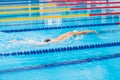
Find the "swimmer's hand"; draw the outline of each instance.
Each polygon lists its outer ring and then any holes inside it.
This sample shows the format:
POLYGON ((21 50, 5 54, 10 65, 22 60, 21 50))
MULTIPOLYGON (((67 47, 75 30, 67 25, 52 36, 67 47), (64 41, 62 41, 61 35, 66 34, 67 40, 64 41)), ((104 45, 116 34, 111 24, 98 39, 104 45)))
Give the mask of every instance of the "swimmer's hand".
POLYGON ((97 31, 93 30, 93 33, 98 34, 99 34, 97 31))
POLYGON ((15 40, 15 39, 7 42, 12 43, 18 42, 18 40, 15 40))

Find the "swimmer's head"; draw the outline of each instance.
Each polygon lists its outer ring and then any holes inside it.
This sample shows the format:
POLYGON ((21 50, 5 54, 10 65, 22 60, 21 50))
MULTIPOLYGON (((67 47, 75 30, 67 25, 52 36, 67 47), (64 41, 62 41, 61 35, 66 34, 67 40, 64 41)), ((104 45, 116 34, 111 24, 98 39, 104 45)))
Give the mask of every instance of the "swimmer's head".
POLYGON ((43 40, 43 42, 50 42, 52 40, 50 39, 47 39, 43 40))

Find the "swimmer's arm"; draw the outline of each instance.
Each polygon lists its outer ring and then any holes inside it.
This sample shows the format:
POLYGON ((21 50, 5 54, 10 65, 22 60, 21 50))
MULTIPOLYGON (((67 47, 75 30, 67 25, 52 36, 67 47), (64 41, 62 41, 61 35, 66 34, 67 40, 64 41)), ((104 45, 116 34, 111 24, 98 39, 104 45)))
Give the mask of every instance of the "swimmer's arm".
POLYGON ((93 32, 95 34, 100 34, 95 30, 90 30, 89 34, 90 33, 93 32))
POLYGON ((19 41, 15 39, 8 42, 13 43, 14 43, 19 41))
POLYGON ((94 32, 92 33, 98 34, 98 32, 94 30, 85 30, 81 32, 77 32, 76 34, 78 35, 87 34, 94 32))

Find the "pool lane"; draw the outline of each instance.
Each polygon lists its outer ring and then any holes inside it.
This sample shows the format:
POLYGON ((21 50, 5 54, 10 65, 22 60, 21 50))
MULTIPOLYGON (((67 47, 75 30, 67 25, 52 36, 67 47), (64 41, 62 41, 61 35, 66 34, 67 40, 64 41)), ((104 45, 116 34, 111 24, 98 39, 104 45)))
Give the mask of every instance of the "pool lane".
MULTIPOLYGON (((13 73, 11 72, 25 71, 32 70, 45 69, 50 68, 50 69, 55 67, 59 67, 63 66, 64 67, 70 65, 81 64, 79 65, 83 64, 82 65, 84 64, 91 63, 98 61, 102 61, 101 62, 105 60, 114 59, 116 59, 120 57, 120 55, 119 51, 114 48, 120 48, 118 47, 112 47, 110 48, 94 49, 94 51, 92 50, 88 50, 89 52, 84 51, 86 50, 80 51, 76 51, 76 52, 74 51, 66 53, 57 53, 50 55, 45 54, 41 55, 33 55, 28 57, 27 55, 23 56, 11 57, 2 58, 3 60, 7 62, 10 58, 11 62, 8 64, 9 63, 5 63, 2 65, 0 65, 4 67, 0 69, 0 74, 13 73), (102 52, 98 52, 97 50, 101 51, 102 52), (112 53, 112 52, 116 52, 117 53, 112 53), (113 50, 110 50, 111 49, 113 50), (110 51, 107 51, 108 50, 110 51), (9 65, 10 64, 12 65, 9 65)), ((2 59, 1 62, 3 61, 2 59)))
POLYGON ((113 26, 120 25, 120 22, 115 22, 111 23, 107 23, 95 24, 84 24, 86 25, 82 24, 84 25, 79 24, 81 25, 77 25, 63 26, 59 26, 55 27, 57 26, 53 27, 49 27, 37 28, 33 28, 19 29, 5 30, 1 30, 1 32, 10 33, 24 32, 38 31, 46 31, 51 30, 64 29, 68 29, 66 28, 70 29, 71 27, 71 29, 76 28, 83 28, 96 27, 101 27, 105 26, 106 27, 113 26))
MULTIPOLYGON (((53 2, 41 2, 41 1, 40 2, 31 2, 31 1, 26 1, 25 2, 23 1, 23 2, 19 2, 17 1, 17 2, 1 2, 0 5, 5 5, 6 6, 7 5, 8 6, 8 5, 14 5, 14 4, 25 4, 26 5, 26 4, 50 4, 50 3, 53 3, 56 4, 57 3, 57 6, 61 6, 61 4, 63 4, 63 2, 62 1, 57 1, 57 2, 56 1, 53 1, 53 2), (60 5, 58 5, 59 3, 60 5)), ((115 2, 114 1, 112 2, 112 1, 111 2, 102 1, 98 3, 98 2, 93 2, 92 0, 90 3, 89 1, 86 2, 86 1, 76 1, 80 3, 85 3, 89 5, 89 4, 117 4, 120 3, 120 2, 115 2)), ((67 3, 71 3, 71 2, 69 2, 67 1, 67 3)), ((72 3, 74 3, 74 1, 72 1, 72 3)), ((82 5, 82 4, 79 4, 82 5)), ((65 3, 65 2, 64 3, 65 3)), ((62 5, 63 6, 63 5, 62 5)), ((64 6, 65 6, 65 5, 64 6)))
POLYGON ((64 15, 60 15, 56 16, 58 15, 54 16, 44 16, 36 17, 32 17, 28 18, 30 17, 20 18, 11 18, 5 19, 1 19, 0 22, 6 22, 19 21, 32 20, 39 20, 48 19, 52 19, 65 18, 74 18, 79 17, 77 18, 83 17, 96 16, 101 16, 112 15, 116 15, 120 14, 120 12, 109 12, 111 13, 106 13, 92 14, 74 14, 64 15))
POLYGON ((69 65, 65 66, 54 67, 42 69, 38 69, 25 71, 24 69, 24 71, 7 73, 1 74, 1 78, 0 79, 11 80, 16 79, 20 80, 23 79, 21 80, 27 79, 32 80, 36 78, 38 79, 47 80, 50 78, 52 78, 52 80, 60 79, 61 80, 67 79, 72 80, 78 79, 79 80, 87 80, 92 79, 97 80, 101 79, 104 80, 108 80, 112 79, 115 80, 119 80, 120 76, 119 75, 120 70, 119 67, 120 67, 119 65, 119 61, 120 59, 118 58, 114 59, 110 59, 101 61, 96 61, 84 64, 69 65), (34 76, 35 78, 32 77, 34 76), (45 77, 48 76, 50 77, 45 77), (96 72, 96 76, 95 74, 96 72), (9 78, 10 77, 12 78, 9 78))
MULTIPOLYGON (((104 22, 108 22, 110 20, 111 22, 111 20, 115 22, 115 21, 118 22, 119 22, 119 16, 106 16, 105 18, 99 17, 92 17, 84 19, 79 19, 81 18, 77 19, 79 18, 74 19, 76 18, 68 19, 65 20, 63 18, 62 21, 56 21, 58 20, 54 21, 57 23, 61 22, 62 24, 67 23, 71 23, 76 22, 80 23, 78 22, 82 23, 79 21, 84 21, 91 22, 89 21, 94 22, 92 21, 97 22, 99 21, 100 23, 100 20, 104 20, 104 22)), ((10 22, 3 24, 0 25, 0 26, 3 30, 3 27, 7 27, 8 30, 10 26, 11 30, 13 26, 14 28, 12 29, 15 29, 16 26, 26 27, 26 25, 28 29, 29 27, 30 26, 38 24, 36 25, 40 26, 43 25, 47 25, 47 23, 47 21, 43 20, 37 22, 33 21, 35 22, 31 22, 17 23, 13 23, 15 22, 11 23, 12 22, 9 23, 10 22)), ((48 25, 51 24, 53 24, 53 22, 50 22, 48 25)), ((54 23, 54 25, 55 25, 55 24, 54 23)), ((56 24, 56 26, 57 26, 57 25, 56 24)), ((0 30, 1 30, 1 29, 0 28, 0 30)))
MULTIPOLYGON (((57 48, 70 47, 77 46, 81 46, 79 45, 86 47, 86 46, 84 45, 88 45, 89 46, 94 44, 95 45, 99 43, 100 43, 100 45, 104 43, 112 43, 110 44, 111 46, 114 41, 115 43, 116 44, 120 39, 118 38, 120 31, 119 26, 110 26, 103 28, 104 27, 100 27, 98 28, 99 27, 83 28, 72 28, 53 30, 48 30, 47 33, 43 30, 44 31, 33 31, 29 32, 15 33, 1 33, 1 35, 3 35, 0 37, 1 41, 1 49, 0 47, 1 53, 6 53, 6 51, 11 54, 11 52, 28 51, 28 53, 33 50, 34 52, 34 49, 36 54, 36 51, 44 49, 48 49, 47 51, 47 53, 50 48, 51 50, 51 47, 57 48), (70 40, 68 39, 64 41, 58 43, 46 45, 42 46, 43 45, 38 45, 38 46, 33 44, 27 43, 26 44, 27 39, 29 42, 29 40, 42 41, 43 39, 50 38, 55 38, 64 33, 75 30, 81 31, 83 30, 87 30, 85 29, 90 30, 94 30, 98 31, 99 35, 89 34, 90 35, 78 36, 74 38, 74 37, 69 38, 72 40, 70 40), (23 42, 14 43, 10 43, 8 42, 14 39, 19 40, 19 41, 23 40, 23 42), (56 33, 56 35, 51 35, 54 33, 56 33), (2 39, 2 36, 5 36, 4 37, 4 39, 2 39), (32 34, 32 37, 29 35, 32 34), (111 36, 112 34, 112 38, 111 36), (117 37, 117 41, 116 39, 117 37), (74 40, 74 44, 73 42, 74 40), (9 37, 10 36, 12 37, 9 37)), ((6 56, 10 54, 5 54, 6 56)), ((84 48, 86 49, 88 48, 84 48)), ((22 54, 21 52, 20 54, 22 54)), ((15 54, 16 56, 16 53, 15 54)))
POLYGON ((39 13, 44 12, 60 12, 65 11, 63 12, 74 10, 86 10, 99 9, 107 9, 120 8, 120 6, 103 6, 99 7, 95 7, 91 8, 92 7, 86 8, 61 8, 51 9, 37 10, 24 10, 22 11, 23 10, 19 11, 9 12, 11 11, 7 12, 0 12, 0 16, 2 14, 6 15, 9 14, 17 14, 30 13, 36 13, 41 12, 39 13))
MULTIPOLYGON (((0 79, 4 79, 8 80, 19 79, 23 80, 24 79, 28 79, 33 80, 33 76, 37 78, 38 79, 46 80, 49 78, 45 76, 49 75, 51 79, 55 80, 59 78, 61 80, 68 79, 68 77, 68 76, 72 76, 69 79, 73 79, 74 80, 76 77, 75 73, 79 74, 77 78, 84 80, 96 78, 96 80, 100 79, 102 80, 111 79, 111 76, 113 77, 112 79, 116 80, 115 76, 119 79, 119 78, 120 77, 115 75, 119 75, 119 63, 118 63, 120 56, 120 50, 119 52, 120 44, 120 38, 118 37, 120 34, 119 30, 120 32, 119 26, 120 22, 115 21, 114 19, 113 23, 117 23, 117 25, 111 25, 113 26, 108 25, 109 27, 106 26, 102 27, 95 27, 89 28, 87 27, 83 29, 83 28, 62 29, 57 30, 48 30, 47 33, 44 31, 35 31, 19 33, 1 33, 0 45, 1 45, 1 53, 3 49, 4 50, 2 54, 5 54, 5 56, 1 56, 0 61, 0 68, 0 75, 2 75, 0 79), (78 30, 93 29, 97 30, 100 34, 99 36, 92 34, 87 35, 80 37, 69 39, 75 42, 68 42, 52 45, 46 45, 50 47, 48 47, 44 46, 44 48, 38 47, 39 46, 33 48, 33 46, 17 45, 13 44, 11 45, 4 43, 12 39, 24 40, 22 39, 32 39, 37 40, 50 37, 55 37, 65 32, 71 31, 75 29, 78 30), (84 49, 82 47, 78 49, 83 49, 83 50, 77 50, 76 45, 84 46, 84 49), (50 48, 64 47, 60 49, 56 49, 57 52, 54 51, 54 49, 50 49, 50 48), (43 49, 43 54, 40 54, 40 51, 35 51, 38 49, 43 49), (3 38, 4 35, 4 40, 2 45, 1 43, 1 39, 3 38), (15 52, 18 52, 19 55, 15 56, 15 52), (9 52, 13 54, 9 56, 8 58, 8 55, 9 52), (55 53, 48 53, 48 51, 52 52, 53 51, 55 53), (49 34, 54 34, 52 33, 56 33, 56 35, 51 35, 49 34), (96 45, 90 46, 90 45, 94 43, 96 45), (97 77, 94 76, 94 73, 96 73, 97 77), (11 39, 7 39, 9 35, 11 39), (65 75, 67 71, 69 75, 65 75), (69 50, 71 49, 74 51, 66 51, 69 50), (31 37, 30 34, 34 34, 31 37), (33 54, 31 55, 27 54, 29 53, 33 54), (20 54, 24 54, 23 53, 25 54, 21 56, 20 54), (64 75, 60 75, 60 72, 62 74, 64 75), (49 50, 46 50, 47 47, 49 50), (27 50, 29 51, 31 52, 27 52, 27 50), (115 70, 111 70, 111 69, 111 68, 115 70), (88 44, 87 45, 87 46, 84 45, 88 44), (10 50, 12 49, 13 51, 10 50), (58 52, 61 51, 63 52, 58 52)), ((101 20, 98 24, 102 23, 102 21, 101 20)))

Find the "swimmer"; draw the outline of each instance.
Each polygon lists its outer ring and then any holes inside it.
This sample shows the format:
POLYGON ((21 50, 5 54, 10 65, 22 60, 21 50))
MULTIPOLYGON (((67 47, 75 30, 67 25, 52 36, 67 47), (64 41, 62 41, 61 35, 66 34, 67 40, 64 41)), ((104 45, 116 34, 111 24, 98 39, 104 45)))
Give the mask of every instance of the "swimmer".
POLYGON ((49 39, 45 39, 43 42, 47 43, 58 42, 66 39, 72 36, 80 35, 92 33, 92 32, 96 34, 99 34, 94 30, 85 30, 80 32, 76 30, 73 30, 75 31, 65 33, 56 38, 52 39, 53 38, 49 39))
MULTIPOLYGON (((31 40, 26 43, 37 45, 42 45, 52 43, 59 42, 64 40, 72 36, 81 35, 92 33, 98 34, 99 33, 94 30, 87 30, 81 31, 73 30, 75 31, 65 33, 61 35, 56 38, 50 38, 46 39, 41 42, 32 40, 31 40)), ((19 42, 17 40, 13 40, 10 42, 19 42)))

